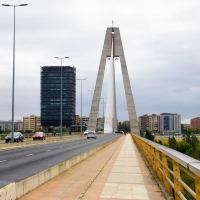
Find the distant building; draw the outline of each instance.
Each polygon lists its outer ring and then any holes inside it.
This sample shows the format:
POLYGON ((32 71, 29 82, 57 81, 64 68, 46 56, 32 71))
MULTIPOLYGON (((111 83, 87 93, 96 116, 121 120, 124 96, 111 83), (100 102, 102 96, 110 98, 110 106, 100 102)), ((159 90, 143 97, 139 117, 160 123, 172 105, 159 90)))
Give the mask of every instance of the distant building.
MULTIPOLYGON (((97 123, 96 128, 99 129, 103 129, 103 118, 99 118, 98 116, 97 121, 97 123)), ((89 117, 87 116, 82 116, 82 125, 86 127, 87 127, 89 119, 89 117)), ((76 124, 75 122, 76 125, 80 125, 81 121, 81 119, 80 115, 75 115, 75 120, 76 124)))
POLYGON ((154 114, 150 115, 148 115, 146 114, 142 116, 139 116, 139 124, 140 132, 142 133, 146 131, 144 130, 148 130, 153 133, 170 134, 180 134, 181 132, 181 116, 176 114, 167 113, 163 113, 159 115, 154 114))
POLYGON ((140 132, 142 132, 142 133, 146 131, 144 130, 148 130, 154 133, 155 133, 159 132, 160 124, 160 116, 155 114, 149 115, 145 114, 145 115, 139 117, 139 124, 140 132))
POLYGON ((140 131, 141 132, 143 133, 145 130, 149 130, 149 116, 146 114, 142 116, 139 116, 139 123, 138 121, 139 125, 140 131))
POLYGON ((79 115, 75 115, 75 122, 76 126, 78 124, 80 124, 80 116, 79 115))
POLYGON ((160 116, 156 115, 157 114, 153 114, 149 116, 149 130, 153 133, 158 133, 160 129, 160 116))
POLYGON ((41 127, 40 116, 31 115, 29 116, 24 116, 23 119, 24 126, 23 130, 25 131, 29 131, 34 132, 40 129, 41 129, 41 127))
MULTIPOLYGON (((41 69, 41 99, 40 97, 41 103, 41 123, 42 127, 48 128, 55 127, 60 127, 61 113, 61 66, 42 66, 41 69)), ((62 66, 62 126, 66 128, 70 131, 71 125, 75 123, 75 119, 76 97, 76 68, 73 66, 62 66)))
POLYGON ((97 120, 97 124, 96 128, 99 130, 103 130, 104 120, 104 118, 102 118, 98 117, 97 120))
MULTIPOLYGON (((0 126, 2 131, 11 131, 12 129, 12 121, 10 120, 8 121, 0 121, 0 126)), ((18 122, 14 122, 14 130, 17 131, 22 131, 23 129, 23 122, 20 120, 16 121, 18 122)))
POLYGON ((160 114, 160 133, 165 134, 181 134, 181 116, 177 114, 167 113, 164 113, 160 114))
MULTIPOLYGON (((87 116, 82 116, 82 125, 87 125, 89 120, 89 117, 87 116)), ((80 121, 81 123, 81 119, 80 117, 80 121)))
POLYGON ((185 129, 186 130, 191 128, 191 124, 183 124, 183 129, 185 129))
POLYGON ((190 120, 191 124, 191 129, 196 130, 196 129, 200 129, 200 117, 195 117, 197 118, 194 118, 190 120))

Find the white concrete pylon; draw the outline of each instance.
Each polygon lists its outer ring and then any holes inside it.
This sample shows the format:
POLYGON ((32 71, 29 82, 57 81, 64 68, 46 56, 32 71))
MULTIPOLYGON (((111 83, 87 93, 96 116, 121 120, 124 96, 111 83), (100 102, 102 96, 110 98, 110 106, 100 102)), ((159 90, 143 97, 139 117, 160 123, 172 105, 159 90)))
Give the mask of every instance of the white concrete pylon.
MULTIPOLYGON (((133 133, 139 135, 139 130, 136 112, 133 97, 129 78, 128 73, 126 62, 121 39, 120 32, 118 27, 110 27, 112 28, 107 28, 101 58, 95 87, 94 94, 91 107, 88 125, 88 130, 95 130, 96 128, 97 119, 102 88, 105 69, 106 61, 107 57, 111 57, 112 42, 112 38, 113 38, 113 57, 120 57, 120 61, 122 73, 125 92, 126 99, 129 118, 131 131, 133 133), (114 37, 112 37, 112 33, 113 31, 114 33, 114 37)), ((116 102, 116 96, 115 98, 114 96, 115 100, 116 102)))
POLYGON ((116 102, 116 95, 115 78, 115 73, 114 56, 114 48, 113 50, 114 44, 114 32, 112 32, 112 38, 111 42, 112 44, 111 49, 110 66, 110 70, 108 86, 107 95, 105 119, 104 126, 104 133, 111 133, 117 131, 117 119, 116 102))

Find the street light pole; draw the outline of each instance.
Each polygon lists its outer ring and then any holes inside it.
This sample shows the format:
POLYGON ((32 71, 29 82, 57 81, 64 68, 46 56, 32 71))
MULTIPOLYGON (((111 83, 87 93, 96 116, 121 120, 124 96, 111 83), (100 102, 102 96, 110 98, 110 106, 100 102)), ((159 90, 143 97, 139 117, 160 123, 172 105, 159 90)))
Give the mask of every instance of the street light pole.
POLYGON ((9 5, 11 4, 2 4, 2 6, 9 6, 14 7, 14 29, 13 44, 13 74, 12 89, 12 135, 11 142, 14 143, 14 94, 15 78, 15 7, 22 6, 27 6, 28 4, 11 5, 9 5))
POLYGON ((63 82, 62 78, 63 80, 62 75, 62 60, 65 59, 66 58, 70 58, 68 57, 55 57, 53 58, 60 59, 61 60, 61 95, 60 99, 61 97, 60 104, 61 102, 60 113, 60 139, 62 139, 62 100, 63 96, 62 98, 63 83, 62 82, 63 82))
POLYGON ((80 131, 81 133, 80 134, 82 138, 82 80, 86 80, 86 78, 83 79, 77 79, 75 80, 80 80, 81 82, 81 123, 80 121, 81 125, 81 130, 80 131))

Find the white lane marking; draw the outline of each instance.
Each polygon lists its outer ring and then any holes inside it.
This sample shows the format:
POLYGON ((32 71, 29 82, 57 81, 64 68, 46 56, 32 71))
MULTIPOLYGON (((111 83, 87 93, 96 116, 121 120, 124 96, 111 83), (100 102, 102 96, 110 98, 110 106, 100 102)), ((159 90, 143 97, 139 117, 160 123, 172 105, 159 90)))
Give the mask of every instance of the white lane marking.
POLYGON ((60 147, 58 148, 62 148, 64 147, 60 147))
POLYGON ((1 160, 0 162, 6 162, 8 160, 1 160))
POLYGON ((30 156, 35 155, 33 154, 30 154, 26 155, 27 157, 30 156))
POLYGON ((52 150, 48 150, 46 151, 50 151, 52 150))
POLYGON ((73 145, 68 145, 71 146, 73 145))

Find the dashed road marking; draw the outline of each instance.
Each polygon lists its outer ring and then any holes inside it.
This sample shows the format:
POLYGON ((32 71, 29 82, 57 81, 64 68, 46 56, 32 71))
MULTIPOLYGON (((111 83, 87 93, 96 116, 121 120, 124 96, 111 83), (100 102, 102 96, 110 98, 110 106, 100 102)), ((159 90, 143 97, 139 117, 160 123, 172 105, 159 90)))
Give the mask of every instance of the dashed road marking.
POLYGON ((1 160, 0 163, 8 161, 6 160, 1 160))
POLYGON ((33 154, 30 154, 26 155, 27 157, 30 156, 35 155, 33 154))
POLYGON ((50 151, 52 150, 45 150, 49 152, 50 151))

